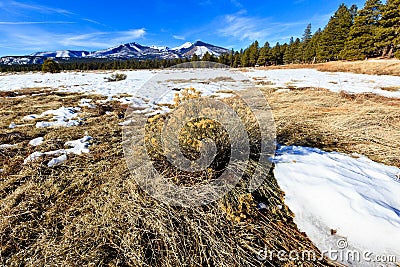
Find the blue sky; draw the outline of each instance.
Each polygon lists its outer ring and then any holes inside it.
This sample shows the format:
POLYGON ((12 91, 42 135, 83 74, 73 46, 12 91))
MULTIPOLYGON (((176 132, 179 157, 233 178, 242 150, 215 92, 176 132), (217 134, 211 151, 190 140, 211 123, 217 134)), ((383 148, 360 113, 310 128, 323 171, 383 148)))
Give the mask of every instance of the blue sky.
POLYGON ((97 50, 128 42, 137 42, 144 45, 155 45, 172 47, 180 45, 185 42, 200 40, 228 48, 238 49, 247 47, 251 42, 257 39, 262 45, 266 40, 273 44, 277 42, 287 42, 291 36, 300 37, 308 23, 312 24, 313 32, 319 27, 324 27, 332 14, 342 2, 350 5, 354 3, 361 7, 365 1, 355 0, 351 1, 335 0, 289 0, 273 1, 231 0, 163 1, 159 0, 153 1, 105 1, 101 0, 93 1, 54 0, 38 1, 19 1, 0 0, 0 56, 11 55, 24 55, 40 51, 47 51, 67 49, 80 50, 97 50))

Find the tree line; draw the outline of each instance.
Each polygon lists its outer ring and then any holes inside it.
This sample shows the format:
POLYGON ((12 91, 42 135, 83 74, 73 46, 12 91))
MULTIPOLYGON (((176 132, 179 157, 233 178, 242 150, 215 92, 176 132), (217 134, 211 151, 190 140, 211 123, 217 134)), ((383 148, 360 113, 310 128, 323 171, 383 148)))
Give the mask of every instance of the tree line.
POLYGON ((387 0, 385 4, 378 0, 367 0, 362 9, 358 9, 356 5, 348 7, 344 4, 340 5, 323 30, 319 28, 312 34, 311 24, 308 24, 301 38, 290 38, 289 44, 280 45, 278 42, 273 48, 267 41, 261 48, 256 40, 248 48, 239 52, 239 58, 232 66, 237 66, 237 62, 242 66, 246 67, 260 65, 270 65, 300 63, 308 63, 325 62, 339 60, 357 60, 369 58, 383 57, 390 58, 395 57, 400 59, 400 0, 387 0))
MULTIPOLYGON (((290 38, 289 42, 284 44, 276 43, 273 47, 266 41, 262 47, 256 39, 248 48, 237 51, 232 50, 217 57, 207 52, 202 58, 195 54, 192 58, 164 59, 145 59, 141 60, 135 59, 124 60, 112 59, 64 59, 58 60, 59 70, 93 70, 140 69, 165 68, 182 63, 199 60, 216 62, 234 67, 244 67, 277 65, 297 63, 313 63, 340 60, 356 60, 379 57, 396 57, 400 59, 400 0, 387 0, 384 5, 380 0, 367 0, 361 10, 355 5, 348 7, 344 4, 340 5, 328 22, 324 29, 318 29, 312 34, 312 24, 308 24, 300 38, 290 38)), ((41 70, 41 65, 0 65, 0 71, 36 71, 41 70)))

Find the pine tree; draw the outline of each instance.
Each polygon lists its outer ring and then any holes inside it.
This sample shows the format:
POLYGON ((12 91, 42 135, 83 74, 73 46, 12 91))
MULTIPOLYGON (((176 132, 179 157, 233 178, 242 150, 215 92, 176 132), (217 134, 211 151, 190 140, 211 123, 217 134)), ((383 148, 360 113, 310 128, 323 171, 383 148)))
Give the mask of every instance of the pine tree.
POLYGON ((312 37, 311 24, 308 24, 305 30, 304 31, 302 38, 301 42, 302 41, 304 43, 308 43, 311 39, 312 37))
POLYGON ((241 62, 241 57, 239 52, 237 50, 234 55, 233 60, 232 67, 239 67, 239 66, 241 62))
POLYGON ((302 57, 301 61, 304 63, 308 63, 311 62, 311 61, 314 56, 312 49, 312 45, 311 41, 313 36, 312 33, 311 28, 311 24, 308 24, 303 34, 302 39, 301 49, 302 53, 302 57))
POLYGON ((382 56, 387 56, 391 57, 400 44, 400 0, 387 0, 386 4, 382 8, 382 16, 380 20, 378 29, 377 31, 378 41, 376 44, 377 48, 382 51, 382 56))
POLYGON ((202 60, 203 61, 211 61, 211 55, 207 50, 206 53, 203 55, 202 60))
POLYGON ((375 46, 376 40, 376 36, 378 25, 379 20, 381 15, 382 4, 380 0, 367 0, 363 8, 364 9, 359 10, 355 18, 354 19, 354 23, 350 29, 349 35, 346 41, 344 49, 341 51, 340 56, 346 59, 363 59, 366 57, 373 57, 377 55, 377 50, 375 46))
POLYGON ((349 9, 343 4, 341 4, 338 9, 335 13, 330 19, 327 25, 322 33, 317 52, 317 56, 320 61, 338 60, 340 51, 343 50, 345 41, 347 40, 348 34, 353 22, 353 17, 349 9))
POLYGON ((261 66, 265 66, 268 65, 271 59, 271 51, 270 44, 267 42, 266 41, 264 45, 260 50, 258 60, 257 59, 257 64, 261 66))
POLYGON ((296 40, 294 42, 292 47, 293 51, 293 59, 294 63, 299 63, 303 62, 303 55, 302 44, 300 38, 296 38, 296 40))
POLYGON ((322 32, 321 28, 318 28, 318 29, 314 34, 307 47, 305 53, 307 62, 314 63, 315 63, 317 54, 317 51, 319 47, 319 43, 321 38, 322 32))
POLYGON ((199 61, 199 56, 197 54, 193 54, 191 61, 194 62, 195 61, 199 61))
POLYGON ((284 63, 286 64, 290 64, 294 63, 294 49, 293 45, 294 43, 294 39, 295 38, 291 37, 289 43, 289 44, 284 54, 283 59, 284 63))
POLYGON ((250 57, 249 49, 245 49, 243 53, 242 52, 241 61, 241 66, 244 67, 249 67, 250 57))
POLYGON ((280 44, 278 41, 276 44, 271 50, 272 59, 271 60, 274 65, 280 65, 284 63, 283 61, 283 57, 287 48, 287 45, 280 45, 280 44))
POLYGON ((259 54, 259 44, 257 40, 251 44, 247 50, 248 50, 248 66, 250 66, 254 67, 257 62, 257 61, 259 54))

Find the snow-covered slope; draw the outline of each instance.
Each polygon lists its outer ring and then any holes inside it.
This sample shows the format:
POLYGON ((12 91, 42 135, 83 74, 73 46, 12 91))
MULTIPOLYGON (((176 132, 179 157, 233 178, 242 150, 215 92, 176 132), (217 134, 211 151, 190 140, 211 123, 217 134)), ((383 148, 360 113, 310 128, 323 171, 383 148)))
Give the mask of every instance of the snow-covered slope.
POLYGON ((171 49, 171 50, 180 51, 182 49, 186 49, 194 45, 192 44, 194 43, 188 42, 187 42, 182 45, 171 49))
POLYGON ((198 41, 193 44, 189 45, 191 43, 186 43, 180 47, 179 52, 182 53, 183 57, 190 57, 194 55, 195 54, 201 57, 205 55, 207 51, 208 53, 213 55, 218 56, 223 53, 227 53, 230 51, 224 48, 212 45, 199 41, 198 41))
POLYGON ((91 53, 87 52, 88 51, 81 51, 63 50, 57 50, 59 51, 49 52, 39 52, 31 54, 31 56, 40 57, 48 57, 69 58, 73 58, 84 57, 91 53))
POLYGON ((300 230, 305 231, 321 251, 357 251, 361 253, 360 261, 349 258, 339 259, 343 262, 356 266, 392 266, 390 265, 378 265, 363 258, 363 253, 368 252, 371 259, 375 260, 377 256, 397 255, 400 262, 400 182, 399 178, 400 169, 380 164, 360 155, 347 155, 334 152, 330 153, 314 148, 291 146, 282 146, 277 151, 277 155, 274 160, 276 164, 274 172, 277 180, 282 189, 286 194, 286 203, 295 214, 295 220, 300 230), (330 231, 334 230, 334 236, 330 231))

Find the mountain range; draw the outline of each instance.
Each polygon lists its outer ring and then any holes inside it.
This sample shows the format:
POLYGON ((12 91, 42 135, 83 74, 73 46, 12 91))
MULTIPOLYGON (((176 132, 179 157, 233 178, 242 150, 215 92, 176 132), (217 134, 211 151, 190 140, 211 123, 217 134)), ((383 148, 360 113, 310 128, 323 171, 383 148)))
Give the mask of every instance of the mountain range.
POLYGON ((29 64, 41 64, 45 59, 50 58, 66 60, 77 59, 154 59, 156 58, 161 59, 190 58, 194 55, 201 57, 207 53, 217 56, 224 53, 228 53, 230 51, 224 48, 199 41, 194 42, 196 43, 187 42, 180 46, 173 48, 154 46, 144 46, 134 42, 123 44, 103 50, 88 52, 90 51, 84 51, 64 50, 45 52, 37 52, 30 55, 22 56, 6 56, 0 58, 0 64, 11 65, 16 64, 20 65, 29 64))

